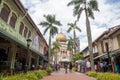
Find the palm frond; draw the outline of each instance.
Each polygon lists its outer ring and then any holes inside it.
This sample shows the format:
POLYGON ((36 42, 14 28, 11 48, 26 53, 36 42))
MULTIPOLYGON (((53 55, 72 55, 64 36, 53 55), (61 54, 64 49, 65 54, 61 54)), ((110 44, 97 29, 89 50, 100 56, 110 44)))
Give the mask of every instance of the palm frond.
POLYGON ((60 26, 61 26, 63 25, 59 22, 61 21, 55 21, 54 24, 60 26))
POLYGON ((74 3, 74 0, 73 0, 66 5, 69 6, 74 5, 75 1, 74 3))
POLYGON ((78 14, 77 15, 77 21, 79 21, 81 14, 82 13, 84 9, 81 7, 79 10, 78 14))
POLYGON ((50 28, 51 27, 46 27, 43 34, 44 36, 46 33, 50 28))
POLYGON ((90 0, 89 5, 92 10, 99 11, 98 6, 98 2, 95 0, 90 0))
POLYGON ((83 0, 70 0, 72 1, 68 3, 67 6, 76 5, 77 4, 81 4, 85 1, 83 0))
POLYGON ((78 27, 75 28, 80 32, 81 32, 81 29, 78 27))
POLYGON ((49 23, 45 21, 41 22, 39 25, 43 26, 41 27, 45 27, 49 26, 49 23))
POLYGON ((60 50, 61 45, 60 44, 60 43, 56 41, 54 42, 53 42, 52 46, 53 44, 53 50, 60 50))
POLYGON ((94 19, 94 15, 93 11, 89 8, 87 9, 88 15, 88 17, 92 18, 93 19, 94 19))
POLYGON ((67 31, 69 33, 72 29, 70 26, 67 31))
POLYGON ((56 26, 52 26, 52 28, 50 30, 51 36, 54 37, 54 35, 58 33, 58 28, 56 26))

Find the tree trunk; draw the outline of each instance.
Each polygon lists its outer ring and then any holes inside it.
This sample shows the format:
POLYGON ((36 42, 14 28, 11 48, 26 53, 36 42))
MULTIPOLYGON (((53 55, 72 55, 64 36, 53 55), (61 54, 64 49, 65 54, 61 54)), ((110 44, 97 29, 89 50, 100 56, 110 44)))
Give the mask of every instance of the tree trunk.
POLYGON ((76 54, 76 39, 75 28, 74 31, 74 54, 76 54))
POLYGON ((91 31, 90 24, 87 13, 87 10, 85 10, 86 19, 86 23, 87 35, 88 41, 88 45, 90 56, 91 68, 92 71, 95 71, 94 66, 93 53, 92 42, 91 31))
POLYGON ((48 59, 48 66, 50 63, 51 57, 50 59, 51 51, 51 33, 50 31, 49 40, 49 48, 48 59))

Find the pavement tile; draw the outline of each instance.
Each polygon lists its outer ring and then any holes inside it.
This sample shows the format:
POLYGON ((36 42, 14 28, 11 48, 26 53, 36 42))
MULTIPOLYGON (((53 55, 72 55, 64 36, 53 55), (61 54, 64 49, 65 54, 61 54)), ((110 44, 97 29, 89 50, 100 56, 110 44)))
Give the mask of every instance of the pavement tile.
POLYGON ((69 70, 67 74, 66 75, 64 70, 63 67, 60 71, 54 72, 50 75, 43 78, 42 80, 95 80, 95 79, 86 75, 82 73, 76 72, 71 72, 70 74, 69 70))

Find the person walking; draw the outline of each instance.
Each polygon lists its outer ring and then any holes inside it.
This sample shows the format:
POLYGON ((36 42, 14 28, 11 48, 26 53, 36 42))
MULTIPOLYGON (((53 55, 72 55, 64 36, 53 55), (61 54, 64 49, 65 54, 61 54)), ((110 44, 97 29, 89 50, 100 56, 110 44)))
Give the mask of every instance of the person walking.
POLYGON ((67 67, 68 67, 66 62, 64 66, 65 70, 66 75, 67 73, 67 67))
POLYGON ((91 69, 90 65, 90 61, 88 60, 86 63, 87 71, 90 71, 91 69))
POLYGON ((58 64, 55 64, 54 66, 56 71, 58 71, 58 64))
POLYGON ((69 71, 71 74, 72 70, 72 63, 70 61, 69 66, 69 71))

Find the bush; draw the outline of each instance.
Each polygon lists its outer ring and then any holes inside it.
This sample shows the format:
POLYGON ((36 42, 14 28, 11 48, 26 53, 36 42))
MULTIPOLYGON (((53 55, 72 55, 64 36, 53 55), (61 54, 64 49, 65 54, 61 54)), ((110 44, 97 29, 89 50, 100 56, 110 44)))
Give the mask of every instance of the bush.
POLYGON ((35 71, 30 71, 26 73, 21 73, 9 76, 3 76, 3 79, 0 79, 1 80, 38 80, 47 75, 47 72, 44 70, 37 70, 35 71))
POLYGON ((48 66, 46 69, 46 70, 48 74, 49 76, 53 70, 51 66, 48 66))
POLYGON ((77 71, 77 69, 78 68, 74 67, 73 66, 72 71, 77 71))
POLYGON ((40 74, 42 77, 47 76, 48 72, 47 74, 47 71, 43 70, 39 70, 39 73, 42 73, 40 74))
POLYGON ((120 74, 113 73, 109 72, 104 73, 100 72, 87 72, 86 74, 93 77, 97 78, 99 80, 120 80, 120 74))
POLYGON ((93 77, 97 77, 97 73, 95 72, 88 71, 86 74, 93 77))
POLYGON ((36 72, 30 72, 25 75, 25 76, 27 80, 37 80, 41 78, 37 77, 39 76, 34 73, 36 72))
POLYGON ((3 80, 3 74, 0 74, 0 80, 3 80))

